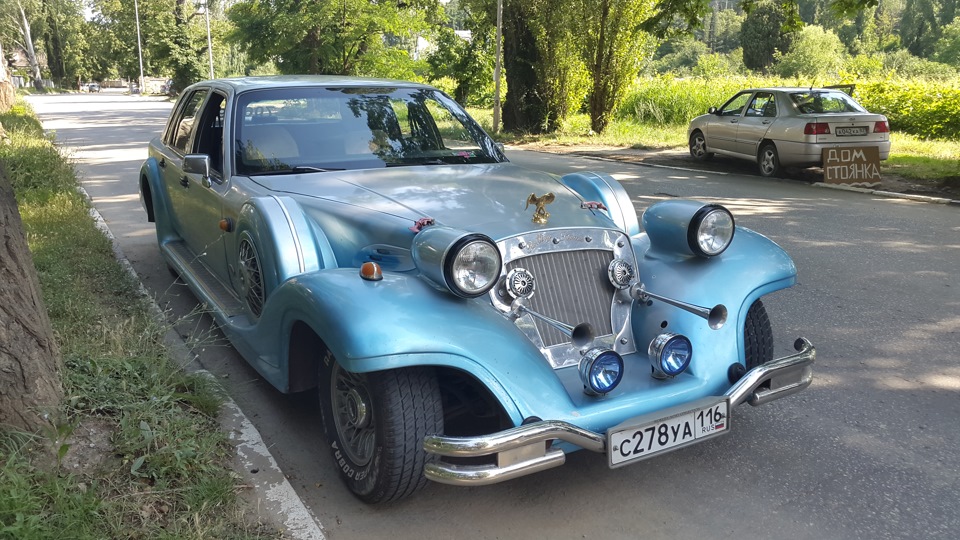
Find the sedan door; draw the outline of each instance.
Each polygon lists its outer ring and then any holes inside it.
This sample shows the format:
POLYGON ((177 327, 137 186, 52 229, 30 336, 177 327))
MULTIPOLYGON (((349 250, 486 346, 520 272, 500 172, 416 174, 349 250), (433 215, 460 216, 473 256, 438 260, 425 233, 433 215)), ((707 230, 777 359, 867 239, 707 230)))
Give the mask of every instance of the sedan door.
POLYGON ((778 107, 774 94, 770 92, 762 92, 758 91, 748 104, 738 125, 736 140, 736 152, 748 156, 757 157, 759 144, 765 137, 770 128, 777 119, 778 107))
POLYGON ((712 150, 727 152, 737 152, 736 143, 737 133, 743 112, 753 93, 748 91, 738 94, 732 98, 714 113, 716 117, 711 119, 706 132, 707 146, 712 150))

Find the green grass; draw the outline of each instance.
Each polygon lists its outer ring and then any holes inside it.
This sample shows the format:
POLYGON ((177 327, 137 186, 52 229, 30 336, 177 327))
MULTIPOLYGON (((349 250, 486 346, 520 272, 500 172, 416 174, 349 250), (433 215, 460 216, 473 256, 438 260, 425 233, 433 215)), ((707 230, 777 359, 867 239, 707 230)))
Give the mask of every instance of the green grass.
POLYGON ((897 133, 893 133, 891 139, 891 155, 883 165, 883 172, 893 173, 911 179, 938 182, 943 185, 960 188, 960 141, 936 141, 924 140, 915 136, 897 133))
POLYGON ((165 353, 161 338, 167 329, 154 319, 135 282, 116 261, 109 241, 96 227, 87 203, 78 192, 75 170, 44 135, 33 113, 20 102, 0 119, 12 141, 0 147, 0 164, 14 188, 46 306, 63 359, 64 404, 45 433, 27 435, 8 431, 0 432, 0 537, 21 539, 102 538, 261 538, 256 527, 244 524, 231 464, 233 450, 215 419, 224 395, 211 379, 186 372, 165 353), (76 471, 62 465, 84 450, 65 445, 66 435, 93 424, 109 431, 109 447, 97 450, 107 458, 97 468, 76 471))

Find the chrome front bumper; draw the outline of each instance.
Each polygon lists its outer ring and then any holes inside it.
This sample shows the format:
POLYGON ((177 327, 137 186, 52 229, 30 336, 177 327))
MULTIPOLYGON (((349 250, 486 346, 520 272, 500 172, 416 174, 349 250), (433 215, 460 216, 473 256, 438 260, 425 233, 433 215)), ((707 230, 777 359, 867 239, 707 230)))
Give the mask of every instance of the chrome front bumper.
MULTIPOLYGON (((566 422, 546 420, 520 426, 492 434, 470 437, 427 436, 424 440, 424 449, 429 453, 441 456, 456 458, 496 457, 496 464, 469 465, 440 462, 429 463, 424 471, 429 480, 452 485, 485 485, 497 483, 562 465, 565 461, 565 452, 551 447, 554 440, 561 440, 588 450, 603 453, 607 452, 607 437, 605 433, 595 433, 566 422)), ((815 347, 803 337, 794 344, 797 353, 768 362, 749 371, 723 395, 728 398, 731 407, 746 402, 754 406, 761 405, 797 392, 809 386, 812 380, 812 368, 816 355, 815 347)))

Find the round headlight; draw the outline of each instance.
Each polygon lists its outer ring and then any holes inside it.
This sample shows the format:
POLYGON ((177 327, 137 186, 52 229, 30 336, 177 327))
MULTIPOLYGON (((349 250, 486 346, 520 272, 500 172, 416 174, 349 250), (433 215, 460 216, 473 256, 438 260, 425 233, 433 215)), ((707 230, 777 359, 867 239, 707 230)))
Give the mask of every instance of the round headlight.
POLYGON ((450 290, 460 296, 470 298, 479 296, 490 290, 496 283, 500 276, 502 265, 502 261, 498 247, 483 235, 468 235, 456 243, 452 248, 445 263, 445 279, 450 290))
POLYGON ((686 370, 690 363, 692 356, 692 345, 689 339, 681 335, 669 333, 664 333, 657 336, 650 344, 648 352, 653 370, 653 377, 662 379, 676 376, 686 370))
POLYGON ((584 386, 584 392, 590 395, 601 395, 612 391, 622 380, 624 366, 622 357, 613 350, 595 348, 588 351, 581 359, 579 366, 579 373, 584 386))
POLYGON ((701 256, 710 257, 721 254, 731 243, 735 232, 735 223, 732 214, 725 208, 719 205, 706 205, 696 212, 691 221, 688 230, 688 243, 693 253, 701 256))

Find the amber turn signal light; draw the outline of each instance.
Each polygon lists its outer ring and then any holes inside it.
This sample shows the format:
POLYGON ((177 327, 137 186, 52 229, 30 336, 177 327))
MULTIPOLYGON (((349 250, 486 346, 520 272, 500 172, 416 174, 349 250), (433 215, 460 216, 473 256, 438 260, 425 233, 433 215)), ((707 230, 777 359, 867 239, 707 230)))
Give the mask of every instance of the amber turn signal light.
POLYGON ((383 277, 381 267, 376 262, 364 262, 360 268, 360 277, 365 280, 372 281, 377 281, 382 280, 383 277))

